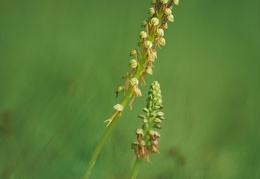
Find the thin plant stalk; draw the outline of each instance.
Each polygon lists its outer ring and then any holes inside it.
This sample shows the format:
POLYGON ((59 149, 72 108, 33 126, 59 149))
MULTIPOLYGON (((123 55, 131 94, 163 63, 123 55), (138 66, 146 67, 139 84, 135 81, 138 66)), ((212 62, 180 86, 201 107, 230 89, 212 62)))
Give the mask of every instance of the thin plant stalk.
MULTIPOLYGON (((82 179, 88 179, 90 176, 92 170, 96 162, 97 158, 105 143, 107 139, 111 133, 117 121, 121 115, 121 112, 116 110, 115 110, 110 119, 111 119, 112 122, 108 125, 107 129, 99 143, 95 149, 88 164, 86 168, 83 176, 82 179)), ((133 91, 129 89, 124 98, 121 104, 124 108, 125 107, 131 97, 132 92, 133 91)))
POLYGON ((115 125, 117 120, 119 117, 118 111, 115 111, 113 115, 114 117, 113 121, 111 123, 108 127, 106 131, 96 148, 92 155, 92 156, 86 169, 82 178, 83 179, 88 179, 90 176, 92 170, 95 164, 97 158, 107 139, 113 129, 115 125))
POLYGON ((143 158, 140 158, 136 157, 136 160, 132 170, 131 179, 136 179, 140 169, 142 161, 143 161, 143 158))
MULTIPOLYGON (((82 179, 88 179, 94 166, 98 156, 104 145, 107 139, 114 127, 117 121, 121 115, 122 111, 115 110, 111 117, 108 119, 111 121, 108 126, 102 138, 97 146, 94 151, 88 164, 86 168, 83 176, 82 179)), ((128 102, 131 98, 133 94, 133 90, 131 87, 126 93, 122 101, 121 106, 124 108, 127 104, 128 102)), ((138 68, 134 76, 134 78, 139 79, 145 70, 145 67, 141 68, 138 68)), ((139 62, 141 62, 145 60, 144 58, 143 60, 139 62)))

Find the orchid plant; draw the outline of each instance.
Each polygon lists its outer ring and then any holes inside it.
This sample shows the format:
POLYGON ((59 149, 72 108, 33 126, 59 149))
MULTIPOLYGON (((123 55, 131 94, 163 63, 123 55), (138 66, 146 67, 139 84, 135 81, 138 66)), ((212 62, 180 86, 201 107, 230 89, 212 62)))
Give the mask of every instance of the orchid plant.
MULTIPOLYGON (((116 90, 117 95, 122 92, 124 96, 122 102, 113 106, 114 111, 110 118, 106 119, 107 126, 106 131, 93 153, 83 176, 82 179, 88 179, 95 164, 97 158, 103 146, 119 118, 127 105, 132 109, 134 100, 137 97, 141 97, 142 93, 139 87, 140 83, 146 85, 145 78, 147 74, 152 75, 154 64, 157 59, 157 49, 166 45, 166 41, 164 37, 164 32, 168 27, 168 22, 174 22, 174 17, 172 13, 173 4, 178 5, 180 0, 152 0, 152 6, 149 10, 149 18, 143 22, 142 27, 145 29, 139 33, 140 40, 138 44, 139 48, 133 49, 130 53, 131 58, 129 62, 130 72, 126 73, 123 77, 125 81, 125 84, 118 87, 117 92, 116 90)), ((158 82, 154 81, 151 85, 150 89, 148 93, 147 106, 143 110, 147 115, 138 115, 143 121, 142 128, 136 129, 137 141, 131 144, 137 159, 133 168, 131 179, 132 178, 136 178, 139 170, 142 159, 146 158, 147 162, 151 153, 159 153, 158 146, 158 139, 161 135, 154 129, 161 129, 160 123, 164 120, 164 115, 161 111, 162 107, 162 98, 160 86, 158 82)))

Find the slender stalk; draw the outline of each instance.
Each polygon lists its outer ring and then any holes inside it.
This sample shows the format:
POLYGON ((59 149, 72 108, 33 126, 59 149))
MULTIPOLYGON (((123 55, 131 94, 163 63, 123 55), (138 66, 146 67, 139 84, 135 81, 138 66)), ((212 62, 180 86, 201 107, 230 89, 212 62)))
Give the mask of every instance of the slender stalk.
MULTIPOLYGON (((106 131, 103 136, 93 153, 89 162, 86 168, 83 176, 82 179, 88 179, 90 176, 92 170, 94 166, 98 156, 105 143, 107 139, 111 133, 115 125, 121 114, 121 112, 116 110, 115 110, 110 119, 112 120, 112 121, 107 128, 106 131)), ((125 107, 127 103, 131 97, 132 93, 132 91, 133 90, 129 89, 126 94, 121 104, 121 105, 125 107)))
POLYGON ((93 153, 89 163, 86 169, 82 178, 83 179, 88 179, 90 177, 91 171, 95 164, 97 158, 104 144, 111 132, 115 125, 116 121, 119 117, 118 111, 115 111, 113 115, 114 117, 113 121, 111 123, 108 127, 106 131, 101 140, 97 146, 94 152, 93 153))
MULTIPOLYGON (((99 143, 94 151, 88 164, 86 168, 83 176, 82 179, 88 179, 95 164, 97 158, 107 139, 115 125, 122 112, 115 110, 110 119, 112 122, 108 125, 107 129, 99 143)), ((125 95, 121 104, 124 108, 125 107, 132 96, 133 94, 133 88, 130 88, 125 95)), ((134 76, 137 79, 139 79, 145 69, 145 68, 143 65, 139 68, 138 68, 134 76)))
POLYGON ((132 179, 136 179, 137 176, 139 172, 143 158, 143 157, 140 158, 136 157, 136 160, 132 171, 131 178, 132 179))

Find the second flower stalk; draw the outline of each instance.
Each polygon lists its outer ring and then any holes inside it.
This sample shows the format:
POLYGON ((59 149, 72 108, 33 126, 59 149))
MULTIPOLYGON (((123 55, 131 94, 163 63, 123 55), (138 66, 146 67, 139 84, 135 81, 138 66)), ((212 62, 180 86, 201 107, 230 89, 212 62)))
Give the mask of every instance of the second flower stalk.
POLYGON ((160 88, 160 84, 156 81, 154 81, 151 85, 150 89, 148 93, 147 104, 145 108, 142 110, 147 114, 145 115, 139 115, 138 117, 142 119, 143 123, 142 128, 139 128, 136 130, 137 140, 136 142, 133 142, 131 148, 135 150, 134 151, 137 157, 140 158, 145 158, 148 162, 150 161, 149 157, 151 153, 159 153, 158 146, 158 140, 157 140, 160 136, 159 131, 158 133, 157 129, 161 129, 161 125, 160 124, 164 119, 164 114, 161 110, 163 106, 162 103, 162 97, 160 88))

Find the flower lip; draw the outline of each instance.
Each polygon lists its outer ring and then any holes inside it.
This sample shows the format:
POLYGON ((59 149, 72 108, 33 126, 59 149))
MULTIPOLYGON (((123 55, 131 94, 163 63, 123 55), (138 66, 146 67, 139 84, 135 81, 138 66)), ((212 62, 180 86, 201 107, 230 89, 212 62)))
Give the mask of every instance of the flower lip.
POLYGON ((121 104, 116 104, 115 106, 114 104, 114 109, 118 111, 122 112, 124 108, 121 104))

